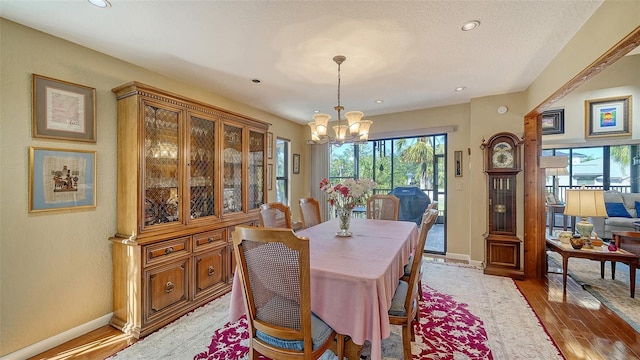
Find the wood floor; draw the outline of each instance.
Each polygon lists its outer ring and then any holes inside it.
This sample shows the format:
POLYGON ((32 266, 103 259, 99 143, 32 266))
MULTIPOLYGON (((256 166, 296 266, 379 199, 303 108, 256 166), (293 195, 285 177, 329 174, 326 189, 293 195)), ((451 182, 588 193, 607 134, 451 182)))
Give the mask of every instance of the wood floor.
MULTIPOLYGON (((516 281, 518 287, 527 299, 545 327, 567 360, 621 360, 640 359, 640 334, 594 298, 569 277, 567 284, 567 292, 563 295, 561 274, 549 273, 547 279, 539 279, 516 281)), ((105 326, 27 360, 54 359, 103 359, 123 349, 137 340, 108 326, 105 326)), ((429 261, 445 261, 444 259, 428 257, 429 261)))

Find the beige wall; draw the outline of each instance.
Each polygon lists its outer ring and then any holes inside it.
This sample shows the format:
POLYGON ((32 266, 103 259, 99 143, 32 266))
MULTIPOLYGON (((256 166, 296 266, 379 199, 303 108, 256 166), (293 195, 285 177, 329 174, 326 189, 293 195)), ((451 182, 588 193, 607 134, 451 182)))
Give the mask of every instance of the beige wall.
MULTIPOLYGON (((290 197, 294 218, 298 218, 297 199, 309 194, 309 152, 305 142, 309 128, 288 121, 118 60, 5 20, 0 19, 0 164, 0 295, 0 355, 4 355, 105 316, 112 312, 111 249, 107 238, 116 231, 116 103, 111 89, 128 81, 135 80, 272 123, 273 136, 292 140, 291 153, 301 153, 301 175, 292 175, 290 197), (41 214, 28 214, 28 146, 97 150, 97 209, 90 211, 69 211, 41 214), (37 140, 31 138, 31 77, 34 73, 94 87, 97 92, 98 143, 94 144, 37 140)), ((463 150, 464 176, 456 179, 449 173, 449 193, 448 251, 453 254, 465 255, 476 261, 484 260, 484 233, 486 229, 486 179, 482 169, 481 140, 499 131, 511 131, 521 136, 523 115, 638 25, 639 2, 607 0, 586 25, 526 92, 474 99, 468 104, 374 117, 374 132, 383 132, 456 124, 456 131, 449 134, 448 167, 453 170, 453 150, 463 150), (505 104, 510 110, 506 115, 498 115, 495 108, 505 104)), ((518 226, 522 232, 522 209, 520 204, 518 226)), ((276 198, 272 190, 268 195, 269 200, 276 198)))
POLYGON ((630 0, 605 0, 592 16, 537 78, 527 90, 527 108, 532 109, 536 107, 567 82, 581 71, 587 67, 624 37, 640 25, 640 1, 630 0))
MULTIPOLYGON (((110 236, 116 232, 116 101, 111 89, 124 83, 134 80, 272 123, 270 130, 274 135, 292 139, 292 151, 306 155, 300 134, 305 127, 177 81, 0 18, 1 68, 0 145, 1 172, 0 277, 0 355, 6 354, 109 314, 112 310, 112 276, 110 236), (89 211, 69 211, 28 214, 28 146, 41 146, 69 149, 97 150, 97 208, 89 211), (31 138, 31 78, 34 73, 96 88, 97 108, 97 144, 35 139, 31 138)), ((302 181, 293 181, 291 198, 296 199, 309 191, 302 181)), ((306 168, 302 168, 300 178, 306 178, 306 168)), ((268 199, 276 197, 271 191, 268 199)))

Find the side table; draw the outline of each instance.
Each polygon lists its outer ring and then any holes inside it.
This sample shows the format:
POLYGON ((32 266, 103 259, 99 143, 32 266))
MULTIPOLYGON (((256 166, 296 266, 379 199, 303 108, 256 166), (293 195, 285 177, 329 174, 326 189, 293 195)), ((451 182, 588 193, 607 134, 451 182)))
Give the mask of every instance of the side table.
MULTIPOLYGON (((552 205, 546 204, 546 210, 549 215, 548 221, 549 231, 549 235, 553 235, 553 230, 555 226, 555 214, 562 214, 563 218, 563 230, 567 230, 568 226, 567 225, 567 220, 568 216, 564 215, 565 205, 558 204, 552 205)), ((575 216, 571 216, 571 230, 573 234, 575 231, 575 216)), ((640 220, 639 222, 640 226, 640 220)))
MULTIPOLYGON (((606 248, 598 250, 596 249, 582 249, 578 250, 574 249, 568 244, 564 244, 557 240, 546 238, 546 244, 548 249, 562 255, 563 288, 566 293, 566 286, 568 266, 568 259, 572 257, 577 258, 581 258, 600 261, 601 265, 601 278, 604 278, 604 265, 605 261, 611 261, 612 279, 615 279, 615 262, 621 262, 628 264, 630 269, 630 297, 634 299, 635 293, 636 272, 639 262, 639 256, 631 252, 619 248, 616 252, 609 252, 606 248)), ((614 236, 622 236, 614 232, 614 236)), ((638 239, 640 239, 640 233, 637 233, 638 239)), ((616 244, 620 241, 616 239, 616 244)))

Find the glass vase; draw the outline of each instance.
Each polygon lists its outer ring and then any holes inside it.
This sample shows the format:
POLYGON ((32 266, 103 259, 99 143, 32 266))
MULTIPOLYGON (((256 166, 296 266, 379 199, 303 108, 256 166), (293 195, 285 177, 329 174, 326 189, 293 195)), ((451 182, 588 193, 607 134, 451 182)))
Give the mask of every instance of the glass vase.
POLYGON ((339 221, 339 225, 340 231, 336 234, 339 236, 350 236, 353 234, 349 231, 352 209, 341 207, 337 207, 337 216, 339 221))

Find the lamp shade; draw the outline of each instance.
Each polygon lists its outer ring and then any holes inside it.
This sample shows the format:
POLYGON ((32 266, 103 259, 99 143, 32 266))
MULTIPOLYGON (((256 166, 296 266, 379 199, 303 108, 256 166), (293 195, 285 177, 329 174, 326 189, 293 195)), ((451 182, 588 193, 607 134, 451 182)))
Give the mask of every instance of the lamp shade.
POLYGON ((550 168, 566 168, 568 165, 568 156, 541 156, 540 159, 540 167, 543 168, 549 169, 550 168))
POLYGON ((546 168, 545 170, 546 172, 546 176, 565 176, 569 175, 569 173, 566 167, 561 167, 563 168, 546 168))
POLYGON ((568 189, 566 193, 565 209, 564 213, 565 215, 585 217, 607 217, 607 214, 604 201, 603 191, 598 189, 568 189))

